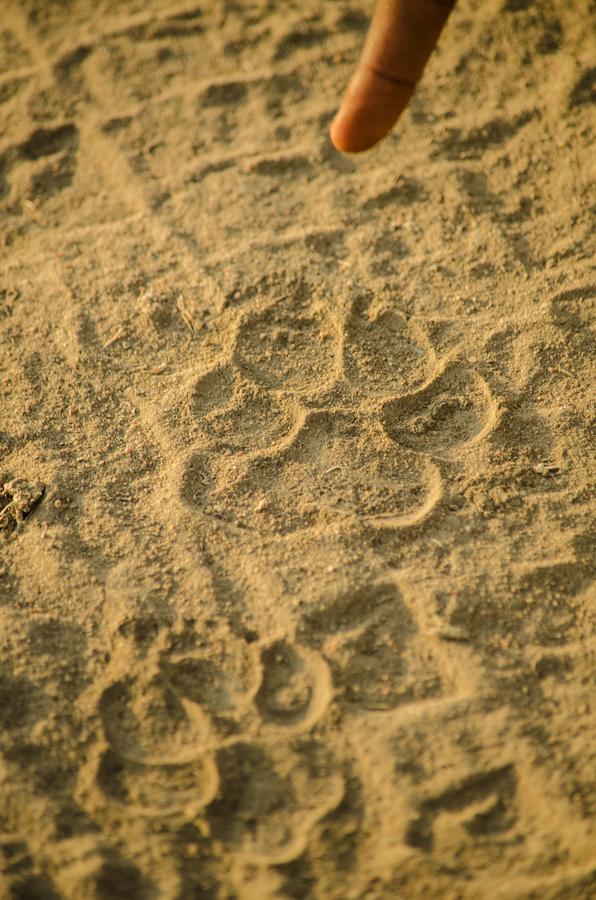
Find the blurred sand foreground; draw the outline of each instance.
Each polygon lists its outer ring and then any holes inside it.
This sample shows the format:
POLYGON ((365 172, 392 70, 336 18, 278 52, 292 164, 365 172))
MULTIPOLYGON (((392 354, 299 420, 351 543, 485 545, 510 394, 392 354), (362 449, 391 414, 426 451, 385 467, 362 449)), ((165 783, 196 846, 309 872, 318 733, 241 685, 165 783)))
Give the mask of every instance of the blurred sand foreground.
POLYGON ((591 242, 593 35, 586 0, 461 0, 409 113, 394 136, 367 157, 346 158, 331 150, 326 130, 360 47, 371 6, 358 1, 0 0, 0 553, 0 896, 15 900, 172 898, 374 900, 582 900, 594 895, 594 667, 589 422, 593 392, 591 242))

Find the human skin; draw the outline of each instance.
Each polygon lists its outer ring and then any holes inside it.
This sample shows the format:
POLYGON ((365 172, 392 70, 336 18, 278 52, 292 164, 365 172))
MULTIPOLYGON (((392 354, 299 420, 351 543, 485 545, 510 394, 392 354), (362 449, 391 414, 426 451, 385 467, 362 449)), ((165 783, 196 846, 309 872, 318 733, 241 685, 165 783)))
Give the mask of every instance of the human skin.
POLYGON ((359 62, 345 93, 339 110, 330 128, 331 139, 336 148, 347 153, 361 152, 369 149, 379 142, 391 129, 407 105, 450 13, 456 0, 378 0, 374 15, 359 62))

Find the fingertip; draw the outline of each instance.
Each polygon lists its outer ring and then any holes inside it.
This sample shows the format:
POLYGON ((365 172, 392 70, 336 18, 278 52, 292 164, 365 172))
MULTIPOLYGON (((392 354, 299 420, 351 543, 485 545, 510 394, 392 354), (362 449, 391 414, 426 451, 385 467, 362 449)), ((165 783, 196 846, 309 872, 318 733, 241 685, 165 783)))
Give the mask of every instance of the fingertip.
POLYGON ((345 129, 342 128, 340 114, 338 113, 331 124, 329 131, 331 141, 335 148, 341 152, 346 153, 350 153, 351 149, 349 144, 346 140, 345 129))
POLYGON ((340 110, 330 126, 330 138, 335 148, 341 152, 348 154, 352 154, 364 152, 375 146, 385 134, 372 134, 367 128, 363 128, 361 123, 356 122, 340 110))

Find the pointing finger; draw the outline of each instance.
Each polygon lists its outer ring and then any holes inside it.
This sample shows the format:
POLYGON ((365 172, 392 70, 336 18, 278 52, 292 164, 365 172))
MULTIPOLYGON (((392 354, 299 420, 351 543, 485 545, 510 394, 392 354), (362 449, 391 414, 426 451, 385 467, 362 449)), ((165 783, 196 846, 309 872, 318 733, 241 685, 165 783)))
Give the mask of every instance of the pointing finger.
POLYGON ((359 63, 346 91, 339 111, 331 127, 331 138, 336 147, 345 152, 359 152, 369 149, 388 133, 409 101, 456 0, 379 0, 359 63))

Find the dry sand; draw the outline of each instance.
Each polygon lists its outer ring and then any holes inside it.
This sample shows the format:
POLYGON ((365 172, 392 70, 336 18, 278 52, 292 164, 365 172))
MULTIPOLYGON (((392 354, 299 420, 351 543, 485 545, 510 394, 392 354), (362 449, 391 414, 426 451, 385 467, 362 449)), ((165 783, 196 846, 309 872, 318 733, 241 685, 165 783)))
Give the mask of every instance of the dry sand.
POLYGON ((368 156, 348 159, 333 151, 325 133, 361 44, 371 5, 357 2, 101 0, 1 0, 0 31, 0 482, 3 487, 0 550, 0 896, 19 900, 145 898, 583 900, 594 895, 594 647, 590 536, 591 307, 595 292, 591 269, 593 33, 586 0, 462 0, 405 120, 387 142, 368 156))

